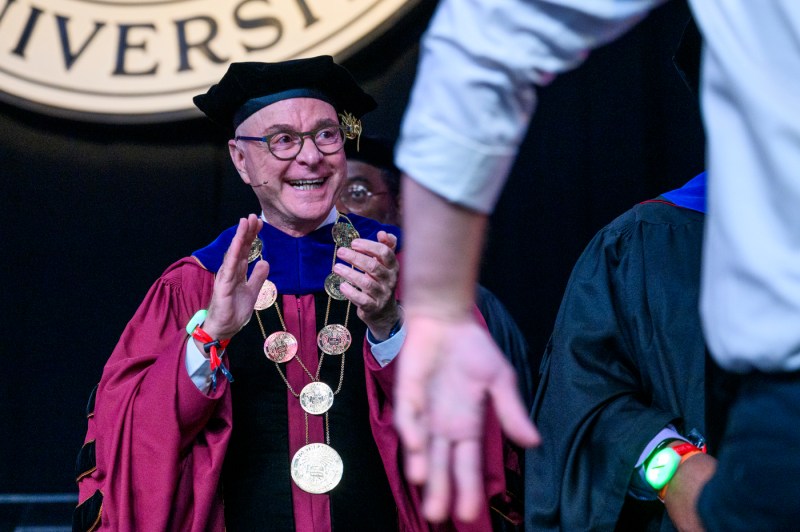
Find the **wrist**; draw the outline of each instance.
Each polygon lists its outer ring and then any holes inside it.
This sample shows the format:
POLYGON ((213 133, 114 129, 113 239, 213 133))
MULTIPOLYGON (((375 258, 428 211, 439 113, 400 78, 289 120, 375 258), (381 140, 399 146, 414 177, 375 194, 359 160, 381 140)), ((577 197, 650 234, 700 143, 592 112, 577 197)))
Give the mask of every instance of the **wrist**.
POLYGON ((201 327, 205 322, 208 315, 208 310, 202 309, 194 314, 185 327, 187 334, 195 341, 195 345, 199 348, 206 358, 210 359, 210 364, 212 383, 212 389, 216 390, 216 372, 221 370, 229 382, 233 382, 233 377, 223 363, 221 359, 225 352, 225 350, 230 342, 230 338, 224 339, 214 336, 206 330, 201 327))
POLYGON ((651 454, 645 463, 645 477, 647 482, 657 493, 659 499, 663 502, 669 483, 673 479, 682 463, 692 456, 705 453, 705 447, 699 448, 692 443, 682 440, 669 439, 661 442, 651 454))
POLYGON ((402 329, 403 323, 402 318, 398 318, 394 325, 389 329, 388 333, 379 336, 370 329, 368 331, 369 341, 373 344, 377 344, 383 342, 392 338, 402 329))
POLYGON ((238 329, 232 331, 229 326, 219 322, 213 311, 213 309, 209 308, 202 323, 200 324, 203 330, 210 336, 215 339, 224 340, 230 340, 238 331, 238 329))
POLYGON ((222 327, 220 327, 210 320, 209 320, 202 324, 202 329, 212 338, 222 340, 229 340, 234 335, 225 333, 222 327))
POLYGON ((403 321, 403 317, 401 307, 397 304, 397 311, 383 319, 375 322, 368 325, 368 330, 371 336, 377 343, 382 342, 394 336, 401 328, 403 321))
POLYGON ((210 334, 204 329, 199 326, 195 326, 191 333, 191 336, 195 341, 207 358, 210 357, 212 360, 219 357, 224 351, 230 343, 230 339, 221 339, 210 334))
POLYGON ((407 321, 430 321, 454 324, 461 323, 473 320, 473 303, 461 305, 452 305, 430 306, 409 304, 404 301, 405 311, 405 316, 407 321))
POLYGON ((685 459, 669 483, 669 488, 663 496, 663 502, 666 510, 677 530, 703 530, 704 528, 697 513, 698 501, 705 485, 714 474, 716 467, 716 460, 707 454, 697 453, 685 459))

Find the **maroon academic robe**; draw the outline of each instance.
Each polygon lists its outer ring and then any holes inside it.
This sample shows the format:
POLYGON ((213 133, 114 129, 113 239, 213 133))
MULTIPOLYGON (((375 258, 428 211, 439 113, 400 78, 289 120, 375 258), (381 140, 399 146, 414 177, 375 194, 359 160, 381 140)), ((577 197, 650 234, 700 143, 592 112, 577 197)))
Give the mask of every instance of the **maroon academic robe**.
MULTIPOLYGON (((185 325, 196 311, 209 305, 215 276, 194 256, 175 263, 156 282, 125 329, 104 370, 97 392, 94 411, 90 417, 85 446, 93 448, 95 465, 79 473, 79 510, 83 526, 95 525, 110 530, 175 530, 186 531, 225 530, 222 477, 236 414, 231 397, 233 385, 219 374, 216 390, 202 393, 191 380, 185 367, 186 335, 185 325)), ((420 512, 420 490, 407 485, 401 471, 399 439, 392 425, 392 410, 394 362, 381 368, 364 340, 360 363, 363 370, 369 425, 396 508, 396 516, 390 516, 400 530, 429 530, 420 512)), ((299 339, 299 355, 312 370, 317 367, 316 334, 323 322, 312 294, 282 295, 279 301, 283 306, 286 328, 299 339)), ((295 530, 328 530, 332 528, 330 494, 314 495, 302 491, 288 479, 276 479, 291 484, 291 502, 295 530)), ((496 417, 487 417, 485 479, 487 498, 504 494, 504 480, 502 439, 496 417)), ((296 451, 306 443, 303 413, 296 398, 285 390, 288 425, 287 465, 296 451)), ((297 364, 283 364, 287 378, 296 391, 311 380, 297 364)), ((325 442, 324 416, 309 416, 309 442, 325 442)), ((444 528, 463 530, 486 530, 491 529, 488 504, 479 521, 471 525, 451 523, 444 528)), ((225 358, 234 361, 239 334, 232 341, 225 358)), ((269 249, 274 229, 266 226, 261 235, 269 249)), ((329 430, 340 434, 348 428, 337 422, 329 430)), ((279 259, 265 256, 277 273, 279 259)), ((328 356, 324 362, 337 370, 339 363, 328 356)), ((370 237, 369 229, 356 225, 363 236, 370 237)), ((261 353, 265 367, 274 372, 270 362, 261 353)), ((344 475, 354 474, 346 461, 344 475)), ((228 232, 220 237, 224 244, 230 240, 228 232)), ((354 307, 349 320, 357 320, 354 307)))

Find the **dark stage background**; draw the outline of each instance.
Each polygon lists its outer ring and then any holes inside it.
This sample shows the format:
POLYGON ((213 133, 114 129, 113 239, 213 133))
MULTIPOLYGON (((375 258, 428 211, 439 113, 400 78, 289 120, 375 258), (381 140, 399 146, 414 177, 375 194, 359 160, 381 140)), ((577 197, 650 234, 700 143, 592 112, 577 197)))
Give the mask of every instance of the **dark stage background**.
MULTIPOLYGON (((208 242, 241 216, 258 209, 254 196, 237 177, 229 160, 225 137, 203 118, 158 125, 99 125, 59 119, 0 104, 0 172, 2 176, 2 312, 0 342, 4 370, 0 390, 0 530, 15 522, 33 522, 44 509, 12 494, 75 494, 74 461, 85 432, 84 406, 121 331, 151 284, 169 264, 208 242)), ((684 2, 676 0, 661 8, 622 39, 594 53, 581 69, 564 75, 540 92, 539 110, 494 217, 481 280, 501 298, 518 321, 530 342, 532 366, 537 367, 574 260, 595 232, 633 204, 680 185, 703 169, 704 140, 697 105, 672 66, 672 53, 689 14, 684 2)), ((379 109, 365 118, 365 131, 395 136, 414 76, 418 39, 434 6, 426 2, 400 24, 344 63, 381 104, 379 109)), ((58 517, 67 522, 70 501, 58 517)))

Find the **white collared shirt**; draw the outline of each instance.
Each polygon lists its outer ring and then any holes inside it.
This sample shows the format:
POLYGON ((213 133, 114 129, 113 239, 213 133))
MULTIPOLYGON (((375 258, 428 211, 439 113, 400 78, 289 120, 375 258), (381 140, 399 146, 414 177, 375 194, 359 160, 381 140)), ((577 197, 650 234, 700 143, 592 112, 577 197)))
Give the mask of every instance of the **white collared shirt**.
MULTIPOLYGON (((800 0, 688 0, 704 38, 702 85, 702 110, 707 133, 708 211, 703 260, 701 316, 711 353, 724 368, 740 371, 756 368, 765 371, 800 370, 800 122, 800 0)), ((442 0, 423 39, 418 74, 402 126, 396 154, 398 167, 423 186, 454 203, 485 213, 492 212, 536 106, 535 85, 546 85, 558 74, 578 66, 592 50, 626 31, 664 0, 471 0, 467 1, 442 0)))

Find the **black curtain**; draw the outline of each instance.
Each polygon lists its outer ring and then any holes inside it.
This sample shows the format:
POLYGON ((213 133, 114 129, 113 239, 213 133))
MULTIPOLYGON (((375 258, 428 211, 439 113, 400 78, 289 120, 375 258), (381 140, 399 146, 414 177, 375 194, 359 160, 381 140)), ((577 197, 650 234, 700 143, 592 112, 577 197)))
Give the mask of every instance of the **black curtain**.
POLYGON ((539 92, 539 105, 507 186, 493 215, 481 280, 504 301, 530 340, 532 364, 537 370, 570 272, 581 251, 597 231, 635 204, 678 187, 704 170, 705 141, 698 99, 683 82, 673 63, 674 52, 691 15, 684 1, 667 3, 620 39, 592 53, 582 67, 561 76, 539 92))
MULTIPOLYGON (((0 104, 0 172, 2 176, 2 289, 0 417, 0 493, 74 492, 73 466, 85 432, 84 406, 118 337, 152 282, 169 264, 213 239, 218 232, 259 207, 249 189, 242 184, 229 161, 225 136, 203 118, 159 125, 100 125, 60 119, 0 104)), ((684 2, 676 0, 661 8, 622 39, 594 53, 581 69, 564 75, 540 92, 539 110, 493 219, 481 281, 507 305, 529 339, 534 368, 545 345, 571 266, 594 232, 633 204, 680 185, 703 169, 703 134, 694 96, 684 87, 670 60, 689 12, 684 2)), ((365 131, 396 136, 415 71, 418 39, 434 6, 426 1, 403 22, 344 63, 378 100, 381 108, 365 117, 365 131)))

